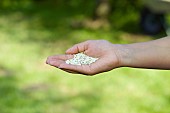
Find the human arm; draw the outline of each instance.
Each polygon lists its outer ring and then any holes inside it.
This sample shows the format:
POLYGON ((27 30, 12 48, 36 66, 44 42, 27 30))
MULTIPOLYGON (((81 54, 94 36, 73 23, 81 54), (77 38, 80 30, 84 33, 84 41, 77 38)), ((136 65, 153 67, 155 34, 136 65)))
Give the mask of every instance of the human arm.
POLYGON ((88 75, 92 75, 103 72, 111 70, 115 68, 122 67, 146 68, 159 69, 170 69, 170 38, 166 37, 164 38, 152 41, 140 43, 126 44, 113 44, 107 41, 103 40, 92 40, 83 42, 75 45, 66 51, 66 55, 59 55, 48 57, 47 62, 47 64, 57 67, 68 72, 75 73, 79 73, 88 75), (73 57, 72 54, 75 54, 80 52, 83 52, 89 56, 96 57, 100 59, 96 62, 90 65, 74 66, 76 65, 69 65, 65 63, 65 60, 69 59, 73 57))
POLYGON ((122 61, 120 62, 122 63, 121 66, 130 67, 141 68, 158 69, 170 69, 170 37, 167 37, 163 38, 147 42, 139 43, 130 44, 120 45, 119 49, 120 49, 119 51, 121 55, 120 56, 122 61))

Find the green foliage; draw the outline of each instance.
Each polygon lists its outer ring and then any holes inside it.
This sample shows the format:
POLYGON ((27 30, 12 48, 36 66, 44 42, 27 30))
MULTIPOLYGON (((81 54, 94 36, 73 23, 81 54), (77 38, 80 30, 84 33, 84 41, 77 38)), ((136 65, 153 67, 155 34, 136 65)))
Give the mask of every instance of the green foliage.
POLYGON ((119 0, 115 1, 111 0, 110 1, 112 5, 113 10, 117 10, 115 11, 119 10, 123 12, 125 12, 129 10, 135 10, 133 9, 138 10, 140 9, 142 4, 141 5, 141 0, 134 0, 136 1, 132 0, 128 0, 130 1, 124 0, 119 0))
POLYGON ((0 3, 0 7, 2 8, 6 8, 13 9, 23 7, 24 8, 30 6, 32 2, 32 0, 21 0, 23 1, 19 0, 1 0, 0 3))
MULTIPOLYGON (((53 5, 51 4, 58 6, 69 6, 74 7, 81 8, 81 6, 87 7, 85 8, 87 11, 90 6, 94 6, 92 7, 94 8, 96 4, 96 0, 69 0, 70 1, 66 0, 1 0, 0 2, 0 6, 3 7, 7 8, 14 7, 23 7, 33 4, 31 5, 35 4, 39 4, 43 3, 53 5)), ((121 0, 117 1, 110 0, 111 5, 113 9, 114 10, 118 10, 116 9, 120 10, 125 11, 128 9, 131 9, 132 7, 139 8, 141 5, 140 0, 130 1, 121 0)))

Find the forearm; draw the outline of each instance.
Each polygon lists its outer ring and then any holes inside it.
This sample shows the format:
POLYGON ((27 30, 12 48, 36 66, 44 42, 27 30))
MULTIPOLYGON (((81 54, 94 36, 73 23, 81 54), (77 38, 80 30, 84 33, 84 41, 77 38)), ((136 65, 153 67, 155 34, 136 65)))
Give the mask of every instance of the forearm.
POLYGON ((162 69, 170 69, 170 38, 166 37, 168 38, 164 38, 148 42, 140 43, 129 44, 123 45, 119 45, 119 51, 118 51, 120 59, 120 66, 132 67, 139 68, 145 68, 162 69))

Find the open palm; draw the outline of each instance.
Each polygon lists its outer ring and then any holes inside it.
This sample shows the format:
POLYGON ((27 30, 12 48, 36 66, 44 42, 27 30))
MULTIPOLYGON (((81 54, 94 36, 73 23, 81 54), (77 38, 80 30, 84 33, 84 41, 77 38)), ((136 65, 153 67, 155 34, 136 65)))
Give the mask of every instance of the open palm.
POLYGON ((84 42, 75 45, 66 51, 66 55, 57 55, 48 57, 47 61, 46 62, 51 65, 59 68, 65 71, 73 73, 79 73, 87 75, 94 75, 99 73, 102 72, 108 71, 119 66, 119 61, 118 56, 116 50, 116 48, 110 42, 103 40, 92 40, 84 42), (73 54, 76 54, 81 52, 83 52, 87 55, 92 57, 99 58, 96 62, 89 65, 80 65, 82 66, 76 65, 66 64, 65 61, 69 59, 73 58, 73 54))

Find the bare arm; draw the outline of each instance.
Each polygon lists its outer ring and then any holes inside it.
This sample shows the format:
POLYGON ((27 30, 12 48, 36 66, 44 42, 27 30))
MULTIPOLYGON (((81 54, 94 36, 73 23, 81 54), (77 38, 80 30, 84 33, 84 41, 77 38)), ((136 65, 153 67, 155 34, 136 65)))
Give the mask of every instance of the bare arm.
POLYGON ((75 73, 79 73, 87 75, 94 75, 103 72, 109 71, 115 68, 124 67, 144 68, 155 69, 170 69, 170 40, 169 36, 164 38, 147 42, 140 43, 126 44, 113 44, 107 41, 103 40, 92 40, 80 43, 75 45, 69 49, 67 50, 65 55, 57 55, 48 57, 46 63, 50 65, 61 69, 68 72, 75 73), (69 59, 73 57, 72 53, 73 54, 80 53, 78 52, 83 52, 89 56, 96 57, 100 59, 96 62, 90 65, 83 65, 79 66, 71 65, 65 63, 65 60, 69 59))
POLYGON ((135 67, 138 68, 145 68, 162 69, 170 69, 170 37, 165 37, 167 38, 164 38, 152 41, 142 43, 138 43, 123 45, 118 45, 121 62, 122 63, 121 66, 135 67))

